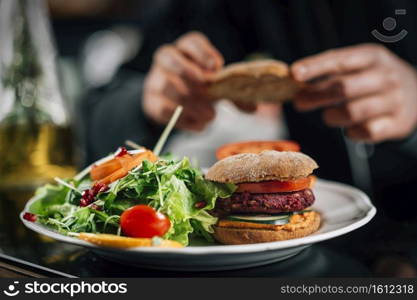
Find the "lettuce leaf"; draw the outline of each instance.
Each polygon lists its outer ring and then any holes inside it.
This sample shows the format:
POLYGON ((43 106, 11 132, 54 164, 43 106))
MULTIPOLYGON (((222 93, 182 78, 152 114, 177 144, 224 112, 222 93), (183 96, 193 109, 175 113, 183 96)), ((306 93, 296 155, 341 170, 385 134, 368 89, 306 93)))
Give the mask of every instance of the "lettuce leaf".
POLYGON ((47 213, 49 207, 54 205, 63 204, 65 203, 69 190, 70 189, 62 185, 54 185, 48 184, 40 188, 39 187, 35 193, 35 199, 36 199, 33 203, 29 208, 29 212, 39 215, 43 215, 47 213))
POLYGON ((204 180, 202 173, 197 169, 192 167, 188 159, 185 158, 179 161, 171 161, 161 160, 155 163, 145 161, 140 169, 135 170, 118 182, 112 189, 110 193, 117 196, 108 206, 110 207, 116 203, 118 197, 129 198, 134 198, 138 202, 146 204, 167 215, 171 222, 171 228, 164 237, 168 239, 175 240, 185 245, 189 244, 189 236, 192 232, 207 239, 211 239, 210 233, 214 232, 212 226, 217 222, 217 218, 207 212, 213 209, 217 198, 225 198, 230 196, 235 191, 236 186, 232 184, 219 184, 204 180), (196 208, 196 203, 203 201, 206 205, 202 208, 196 208))

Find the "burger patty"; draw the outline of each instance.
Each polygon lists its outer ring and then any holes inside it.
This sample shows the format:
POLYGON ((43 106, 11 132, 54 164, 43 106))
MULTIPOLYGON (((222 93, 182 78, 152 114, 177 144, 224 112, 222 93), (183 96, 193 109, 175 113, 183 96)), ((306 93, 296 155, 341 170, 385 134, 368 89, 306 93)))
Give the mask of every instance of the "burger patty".
POLYGON ((298 211, 302 210, 314 204, 315 198, 311 189, 305 189, 300 191, 283 193, 272 193, 252 194, 247 192, 239 193, 234 193, 231 197, 217 200, 216 205, 216 210, 225 213, 276 213, 298 211))

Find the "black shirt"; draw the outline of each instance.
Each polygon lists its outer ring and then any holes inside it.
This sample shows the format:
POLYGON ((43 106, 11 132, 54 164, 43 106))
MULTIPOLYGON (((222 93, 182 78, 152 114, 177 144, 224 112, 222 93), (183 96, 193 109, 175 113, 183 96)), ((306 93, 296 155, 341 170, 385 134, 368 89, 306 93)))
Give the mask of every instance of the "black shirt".
MULTIPOLYGON (((283 1, 273 0, 244 1, 208 0, 156 0, 149 3, 144 11, 138 12, 138 21, 144 34, 143 46, 139 55, 124 68, 144 74, 149 70, 154 52, 160 45, 174 41, 178 36, 192 30, 204 32, 224 56, 226 63, 239 61, 256 51, 290 63, 300 58, 334 48, 363 43, 375 43, 380 42, 370 33, 374 28, 385 34, 394 34, 383 29, 382 22, 389 15, 397 20, 396 33, 403 28, 410 33, 399 42, 384 45, 411 64, 417 65, 417 35, 416 30, 417 2, 413 1, 314 0, 310 1, 294 0, 283 1), (395 16, 395 9, 406 9, 406 15, 395 16)), ((359 166, 363 163, 369 165, 370 185, 364 188, 372 195, 377 206, 390 208, 385 211, 400 217, 416 217, 417 201, 414 190, 417 185, 417 134, 413 133, 410 137, 402 141, 387 142, 370 147, 367 159, 358 155, 354 145, 348 150, 342 130, 327 127, 321 120, 321 110, 305 113, 297 113, 289 103, 284 109, 291 139, 300 143, 303 151, 319 162, 318 176, 361 186, 364 180, 358 178, 351 162, 359 159, 359 166)), ((122 72, 115 82, 99 91, 91 91, 82 105, 85 122, 88 160, 92 161, 113 150, 129 137, 150 148, 157 137, 159 129, 141 113, 140 103, 142 76, 122 72)))

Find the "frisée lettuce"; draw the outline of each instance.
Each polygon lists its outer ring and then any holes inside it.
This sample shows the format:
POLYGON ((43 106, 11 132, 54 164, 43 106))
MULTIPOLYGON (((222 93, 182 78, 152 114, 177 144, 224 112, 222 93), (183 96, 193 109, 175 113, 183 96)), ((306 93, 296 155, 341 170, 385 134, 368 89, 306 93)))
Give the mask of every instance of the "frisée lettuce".
POLYGON ((88 175, 80 180, 66 180, 74 189, 64 185, 47 185, 38 189, 35 195, 36 199, 30 207, 29 212, 37 215, 37 221, 58 231, 65 234, 71 232, 114 233, 120 234, 119 220, 122 213, 130 207, 140 204, 148 205, 165 214, 171 220, 171 227, 163 238, 177 241, 185 245, 189 245, 189 237, 191 233, 202 236, 211 241, 212 226, 217 222, 217 218, 208 213, 213 209, 217 198, 227 198, 235 191, 236 186, 232 184, 223 184, 206 181, 199 169, 192 167, 188 159, 177 160, 160 160, 154 163, 145 160, 140 167, 130 171, 128 175, 111 184, 108 190, 97 195, 96 199, 91 205, 84 207, 80 206, 81 191, 90 188, 93 184, 88 175))

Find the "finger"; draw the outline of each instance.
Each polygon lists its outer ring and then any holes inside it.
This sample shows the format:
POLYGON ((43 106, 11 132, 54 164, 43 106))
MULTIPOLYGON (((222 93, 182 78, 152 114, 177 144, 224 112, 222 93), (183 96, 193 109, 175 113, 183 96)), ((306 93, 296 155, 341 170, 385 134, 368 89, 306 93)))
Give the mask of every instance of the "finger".
POLYGON ((181 103, 185 98, 190 97, 191 92, 189 87, 182 78, 159 67, 153 67, 147 79, 146 85, 149 90, 153 93, 158 93, 162 94, 168 98, 175 100, 177 103, 181 103))
POLYGON ((302 59, 294 63, 291 67, 292 74, 296 80, 303 81, 308 81, 318 77, 324 76, 330 74, 338 74, 360 70, 368 67, 375 63, 381 57, 382 53, 386 51, 384 47, 376 44, 365 44, 367 45, 352 46, 339 49, 329 50, 319 54, 302 59))
POLYGON ((191 111, 193 111, 193 115, 199 120, 200 120, 205 123, 212 121, 215 117, 215 110, 212 104, 210 103, 200 102, 194 101, 189 103, 188 102, 187 108, 191 111))
POLYGON ((187 130, 195 132, 199 132, 202 131, 207 127, 208 123, 204 122, 200 121, 202 120, 197 120, 191 117, 184 116, 181 120, 182 121, 178 123, 176 127, 180 129, 187 130))
POLYGON ((154 97, 161 96, 170 100, 178 105, 180 104, 186 107, 190 110, 194 112, 194 114, 199 116, 198 118, 205 122, 213 120, 215 116, 215 111, 213 105, 214 103, 204 97, 204 92, 201 87, 188 84, 180 77, 174 74, 170 73, 159 67, 153 67, 146 82, 147 94, 154 97))
POLYGON ((200 66, 204 68, 209 71, 217 71, 223 66, 224 62, 222 55, 220 53, 210 42, 204 35, 198 32, 192 32, 181 37, 176 43, 177 48, 189 57, 200 66))
MULTIPOLYGON (((145 91, 142 104, 145 113, 154 121, 160 124, 166 124, 166 123, 172 115, 178 105, 177 103, 170 99, 160 94, 145 91)), ((183 110, 182 116, 186 115, 185 114, 185 110, 183 110)))
POLYGON ((373 68, 371 69, 351 74, 335 76, 335 77, 317 83, 302 91, 297 95, 295 100, 296 108, 300 110, 309 110, 336 104, 346 100, 365 96, 382 91, 392 86, 395 82, 393 77, 384 73, 378 68, 373 68))
POLYGON ((343 88, 341 83, 339 79, 334 78, 334 81, 328 81, 324 82, 319 86, 317 85, 315 89, 305 89, 301 90, 295 95, 293 103, 296 109, 300 111, 306 111, 314 109, 331 104, 335 105, 342 102, 347 99, 343 96, 343 88))
POLYGON ((206 81, 206 77, 203 71, 200 67, 190 60, 185 57, 176 47, 170 45, 166 45, 158 49, 156 53, 154 58, 157 65, 167 71, 178 75, 189 81, 194 82, 198 82, 202 83, 206 81))
POLYGON ((359 125, 354 126, 347 129, 347 135, 351 138, 355 140, 371 143, 375 143, 383 141, 389 139, 395 139, 400 137, 397 130, 396 122, 393 116, 385 116, 373 119, 372 119, 363 123, 359 125))
POLYGON ((398 102, 394 96, 388 95, 376 95, 362 98, 347 102, 339 106, 326 109, 323 114, 323 119, 327 125, 337 127, 349 127, 383 115, 392 114, 398 107, 398 102))
POLYGON ((204 130, 209 123, 214 119, 215 115, 215 111, 213 107, 204 107, 206 108, 192 106, 188 106, 184 108, 185 113, 184 116, 177 126, 179 128, 194 131, 200 131, 204 130))
POLYGON ((183 98, 179 99, 179 103, 186 107, 190 110, 194 112, 194 114, 204 121, 210 121, 214 119, 215 115, 215 111, 214 106, 216 102, 211 100, 207 94, 205 86, 201 85, 193 85, 188 85, 189 93, 184 96, 183 98))
MULTIPOLYGON (((157 122, 161 124, 166 124, 170 119, 175 110, 178 105, 176 101, 165 96, 159 93, 147 92, 144 98, 144 108, 146 113, 150 116, 157 122)), ((180 125, 185 123, 188 124, 194 123, 198 124, 201 123, 205 124, 213 120, 215 116, 215 112, 214 108, 208 105, 199 105, 187 103, 184 107, 184 109, 179 122, 180 125)))

